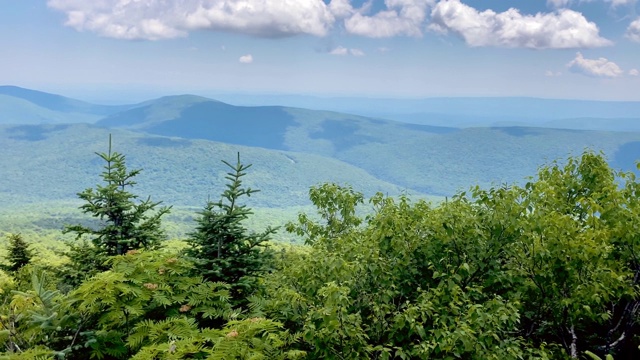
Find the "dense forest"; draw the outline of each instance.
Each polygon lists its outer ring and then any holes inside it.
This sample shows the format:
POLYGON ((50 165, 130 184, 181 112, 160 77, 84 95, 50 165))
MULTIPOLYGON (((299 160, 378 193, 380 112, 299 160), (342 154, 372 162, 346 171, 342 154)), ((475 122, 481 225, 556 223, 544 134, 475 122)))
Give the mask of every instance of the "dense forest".
POLYGON ((608 165, 603 154, 590 152, 542 167, 524 186, 475 187, 438 203, 381 194, 368 198, 350 187, 328 183, 312 187, 308 193, 317 213, 304 214, 284 228, 304 240, 304 245, 285 245, 275 240, 275 228, 249 232, 245 224, 251 217, 250 198, 257 190, 242 184, 252 168, 239 158, 227 163, 226 190, 195 214, 195 229, 184 240, 168 242, 161 220, 172 208, 134 193, 138 171, 127 169, 125 155, 111 150, 97 154, 103 166, 100 183, 77 194, 83 203, 79 210, 97 220, 90 224, 70 224, 61 231, 77 236, 57 255, 58 261, 40 261, 29 238, 19 233, 6 234, 6 253, 0 274, 0 359, 497 359, 634 358, 639 356, 640 334, 640 184, 633 173, 618 172, 608 165))

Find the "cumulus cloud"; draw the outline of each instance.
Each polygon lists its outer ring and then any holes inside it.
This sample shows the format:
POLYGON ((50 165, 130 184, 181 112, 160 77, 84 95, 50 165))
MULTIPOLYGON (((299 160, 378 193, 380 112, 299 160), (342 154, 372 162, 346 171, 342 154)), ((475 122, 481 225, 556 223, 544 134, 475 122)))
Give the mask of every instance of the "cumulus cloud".
POLYGON ((611 45, 613 43, 599 35, 599 30, 596 24, 587 20, 581 13, 572 10, 564 9, 551 13, 540 13, 533 15, 523 15, 517 9, 513 8, 501 13, 497 13, 491 10, 480 11, 462 3, 458 0, 442 0, 431 11, 432 22, 429 28, 440 33, 454 33, 462 37, 468 45, 476 47, 485 46, 493 46, 514 48, 519 47, 535 49, 560 48, 587 48, 611 45))
POLYGON ((435 4, 435 0, 385 0, 386 10, 381 11, 371 16, 365 15, 368 9, 367 5, 344 21, 346 31, 352 34, 375 38, 384 38, 402 35, 411 36, 421 36, 423 25, 427 17, 428 9, 435 4))
POLYGON ((632 69, 630 70, 629 70, 628 74, 631 76, 640 76, 640 71, 637 69, 632 69))
POLYGON ((239 62, 245 64, 249 64, 253 62, 253 58, 251 54, 246 54, 248 55, 244 55, 239 58, 239 62))
POLYGON ((354 9, 350 3, 350 0, 332 0, 329 5, 330 11, 337 17, 343 18, 353 14, 354 13, 354 9))
POLYGON ((615 63, 605 58, 591 59, 586 59, 579 51, 576 55, 575 59, 568 63, 567 66, 570 71, 593 77, 604 77, 613 78, 618 77, 623 74, 622 69, 615 63))
POLYGON ((186 36, 190 31, 202 29, 242 33, 260 37, 277 37, 307 34, 318 36, 326 35, 338 17, 347 16, 353 11, 348 0, 332 0, 328 5, 322 0, 148 0, 142 1, 120 0, 48 0, 47 4, 51 8, 65 13, 67 17, 65 25, 80 31, 92 31, 102 36, 121 39, 137 39, 156 40, 186 36))
POLYGON ((640 42, 640 18, 638 18, 629 25, 626 32, 626 37, 633 41, 638 42, 640 42))
POLYGON ((329 54, 333 55, 342 56, 348 55, 357 56, 364 56, 365 54, 361 49, 353 48, 349 49, 342 46, 339 46, 329 51, 329 54))

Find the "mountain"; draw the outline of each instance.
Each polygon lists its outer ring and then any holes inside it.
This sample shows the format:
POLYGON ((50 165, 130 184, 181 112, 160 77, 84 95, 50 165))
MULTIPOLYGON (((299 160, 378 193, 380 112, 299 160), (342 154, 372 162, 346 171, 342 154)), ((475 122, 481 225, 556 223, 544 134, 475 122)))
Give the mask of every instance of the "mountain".
POLYGON ((457 127, 480 126, 494 126, 498 123, 517 123, 521 126, 543 126, 544 121, 590 117, 599 119, 637 118, 640 113, 640 102, 628 101, 607 101, 552 99, 517 97, 443 97, 404 99, 347 97, 325 97, 298 95, 259 95, 237 94, 215 94, 216 99, 238 105, 250 106, 263 105, 276 105, 321 110, 327 110, 429 125, 441 125, 457 127))
POLYGON ((132 129, 158 135, 210 140, 242 145, 284 150, 304 151, 330 156, 337 150, 349 147, 357 143, 372 141, 381 142, 388 142, 403 136, 410 136, 417 132, 440 134, 459 131, 453 128, 408 124, 341 113, 277 106, 235 106, 217 101, 193 96, 174 96, 159 99, 127 111, 116 113, 97 122, 99 126, 132 129))
POLYGON ((543 124, 544 127, 555 128, 594 130, 611 131, 632 132, 640 132, 640 113, 637 113, 637 117, 625 118, 602 118, 586 117, 554 120, 548 121, 543 124))
POLYGON ((58 95, 12 86, 0 86, 0 124, 42 124, 71 123, 91 123, 111 114, 130 109, 132 105, 114 106, 96 105, 58 95))
POLYGON ((640 158, 640 154, 632 144, 640 140, 640 133, 630 132, 582 131, 573 130, 512 126, 469 128, 462 129, 404 123, 333 112, 276 106, 236 106, 201 98, 179 96, 163 98, 136 108, 109 116, 96 124, 108 127, 116 126, 156 135, 216 141, 246 146, 311 154, 337 159, 366 171, 377 178, 420 193, 448 196, 473 184, 488 186, 497 183, 512 183, 534 173, 541 164, 581 152, 587 148, 605 151, 615 166, 629 170, 635 169, 632 158, 640 158))
POLYGON ((227 169, 220 160, 235 161, 238 151, 243 162, 253 164, 244 180, 247 185, 262 191, 251 196, 251 206, 264 207, 287 207, 308 204, 307 195, 310 186, 329 181, 357 185, 358 189, 371 195, 379 191, 391 194, 399 194, 404 188, 378 179, 361 169, 335 159, 315 155, 254 148, 200 140, 154 136, 126 130, 108 129, 85 124, 63 125, 22 125, 16 126, 0 125, 0 141, 5 151, 0 159, 0 166, 3 170, 0 180, 0 207, 20 204, 72 200, 76 198, 76 193, 99 184, 103 163, 94 152, 106 152, 108 135, 112 133, 114 150, 126 154, 128 167, 145 169, 137 178, 136 193, 179 206, 202 206, 209 197, 215 198, 223 191, 227 169))
MULTIPOLYGON (((94 157, 93 152, 102 150, 107 133, 112 132, 122 138, 122 151, 152 173, 149 192, 161 191, 172 200, 189 206, 206 195, 202 191, 197 195, 191 190, 203 185, 188 181, 187 177, 196 173, 199 178, 211 159, 227 159, 239 150, 252 162, 268 164, 263 176, 274 198, 263 201, 262 206, 295 205, 305 203, 307 187, 322 181, 343 181, 369 192, 381 189, 390 193, 406 190, 419 194, 447 196, 476 184, 482 186, 518 182, 533 174, 540 165, 580 153, 588 148, 606 153, 615 168, 635 170, 634 161, 640 157, 640 133, 625 131, 586 131, 516 126, 457 128, 405 123, 334 112, 279 106, 237 106, 198 96, 183 95, 165 97, 130 106, 102 117, 94 126, 64 124, 3 126, 0 138, 7 156, 0 165, 6 174, 4 187, 5 197, 23 191, 14 201, 28 195, 33 202, 42 197, 69 198, 81 188, 93 185, 91 181, 80 183, 78 179, 90 179, 95 172, 87 161, 94 157), (49 179, 63 179, 68 171, 81 174, 66 186, 44 187, 49 179), (15 191, 11 188, 15 183, 25 184, 15 191), (190 168, 198 162, 198 168, 190 168)), ((633 127, 634 119, 618 119, 633 127)), ((48 110, 62 109, 51 102, 48 110)), ((600 122, 592 120, 590 126, 599 126, 600 122)), ((30 97, 22 94, 21 102, 30 97)))

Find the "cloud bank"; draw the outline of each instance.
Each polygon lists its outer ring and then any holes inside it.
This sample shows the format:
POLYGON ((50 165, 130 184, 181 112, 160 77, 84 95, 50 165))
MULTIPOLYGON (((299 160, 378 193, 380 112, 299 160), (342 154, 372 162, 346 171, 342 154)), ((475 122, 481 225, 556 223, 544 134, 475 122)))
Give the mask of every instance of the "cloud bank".
POLYGON ((519 47, 535 49, 591 48, 612 45, 611 41, 601 37, 597 25, 589 21, 580 13, 572 10, 564 9, 551 13, 540 13, 533 15, 522 15, 518 10, 513 8, 501 13, 497 13, 491 10, 479 11, 456 0, 445 0, 440 2, 433 8, 430 29, 442 33, 452 32, 462 37, 467 44, 474 47, 490 46, 514 48, 519 47))
POLYGON ((142 1, 120 0, 48 0, 47 4, 51 8, 65 13, 67 17, 65 24, 79 31, 92 31, 102 36, 121 39, 134 39, 157 40, 186 36, 189 31, 204 29, 242 33, 260 37, 279 37, 306 34, 317 36, 325 36, 336 19, 331 9, 342 14, 347 0, 333 0, 328 6, 321 0, 150 0, 142 1))
POLYGON ((591 59, 586 59, 579 51, 576 55, 575 59, 568 63, 567 66, 570 71, 593 77, 600 77, 613 78, 621 76, 623 73, 622 69, 615 63, 605 58, 591 59))
MULTIPOLYGON (((321 0, 143 0, 47 0, 48 7, 66 14, 65 25, 80 31, 90 31, 105 37, 132 40, 160 40, 187 36, 191 31, 204 30, 231 32, 266 38, 282 37, 299 35, 326 36, 335 28, 343 29, 348 34, 373 38, 387 38, 399 36, 421 37, 427 28, 442 34, 451 33, 460 36, 470 46, 520 47, 537 49, 558 48, 587 48, 611 45, 610 41, 600 36, 598 27, 578 12, 567 9, 533 15, 522 15, 515 7, 499 14, 491 10, 480 11, 457 0, 384 0, 384 8, 372 14, 370 0, 359 8, 353 8, 351 0, 332 0, 328 2, 321 0)), ((635 27, 629 26, 628 37, 634 40, 640 33, 640 24, 635 27)), ((551 0, 555 4, 568 4, 568 0, 551 0)))

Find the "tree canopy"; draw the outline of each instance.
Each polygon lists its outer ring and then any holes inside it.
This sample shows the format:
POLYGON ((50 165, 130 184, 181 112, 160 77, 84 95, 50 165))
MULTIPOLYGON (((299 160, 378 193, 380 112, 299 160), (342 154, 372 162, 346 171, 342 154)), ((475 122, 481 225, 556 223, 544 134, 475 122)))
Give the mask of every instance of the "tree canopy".
POLYGON ((196 217, 195 230, 186 241, 186 250, 159 249, 115 241, 110 249, 128 245, 126 253, 105 253, 106 268, 77 284, 69 284, 54 271, 31 264, 18 271, 31 277, 0 275, 0 358, 121 359, 501 359, 637 358, 640 354, 640 184, 634 174, 611 170, 602 154, 588 152, 541 167, 537 175, 521 186, 474 187, 440 203, 378 194, 368 199, 348 185, 320 184, 308 192, 318 214, 302 214, 285 229, 300 236, 305 245, 287 246, 270 242, 274 254, 264 247, 273 233, 272 228, 256 234, 248 232, 243 223, 252 213, 240 199, 256 191, 241 184, 249 165, 228 163, 227 187, 218 202, 209 201, 196 217))

